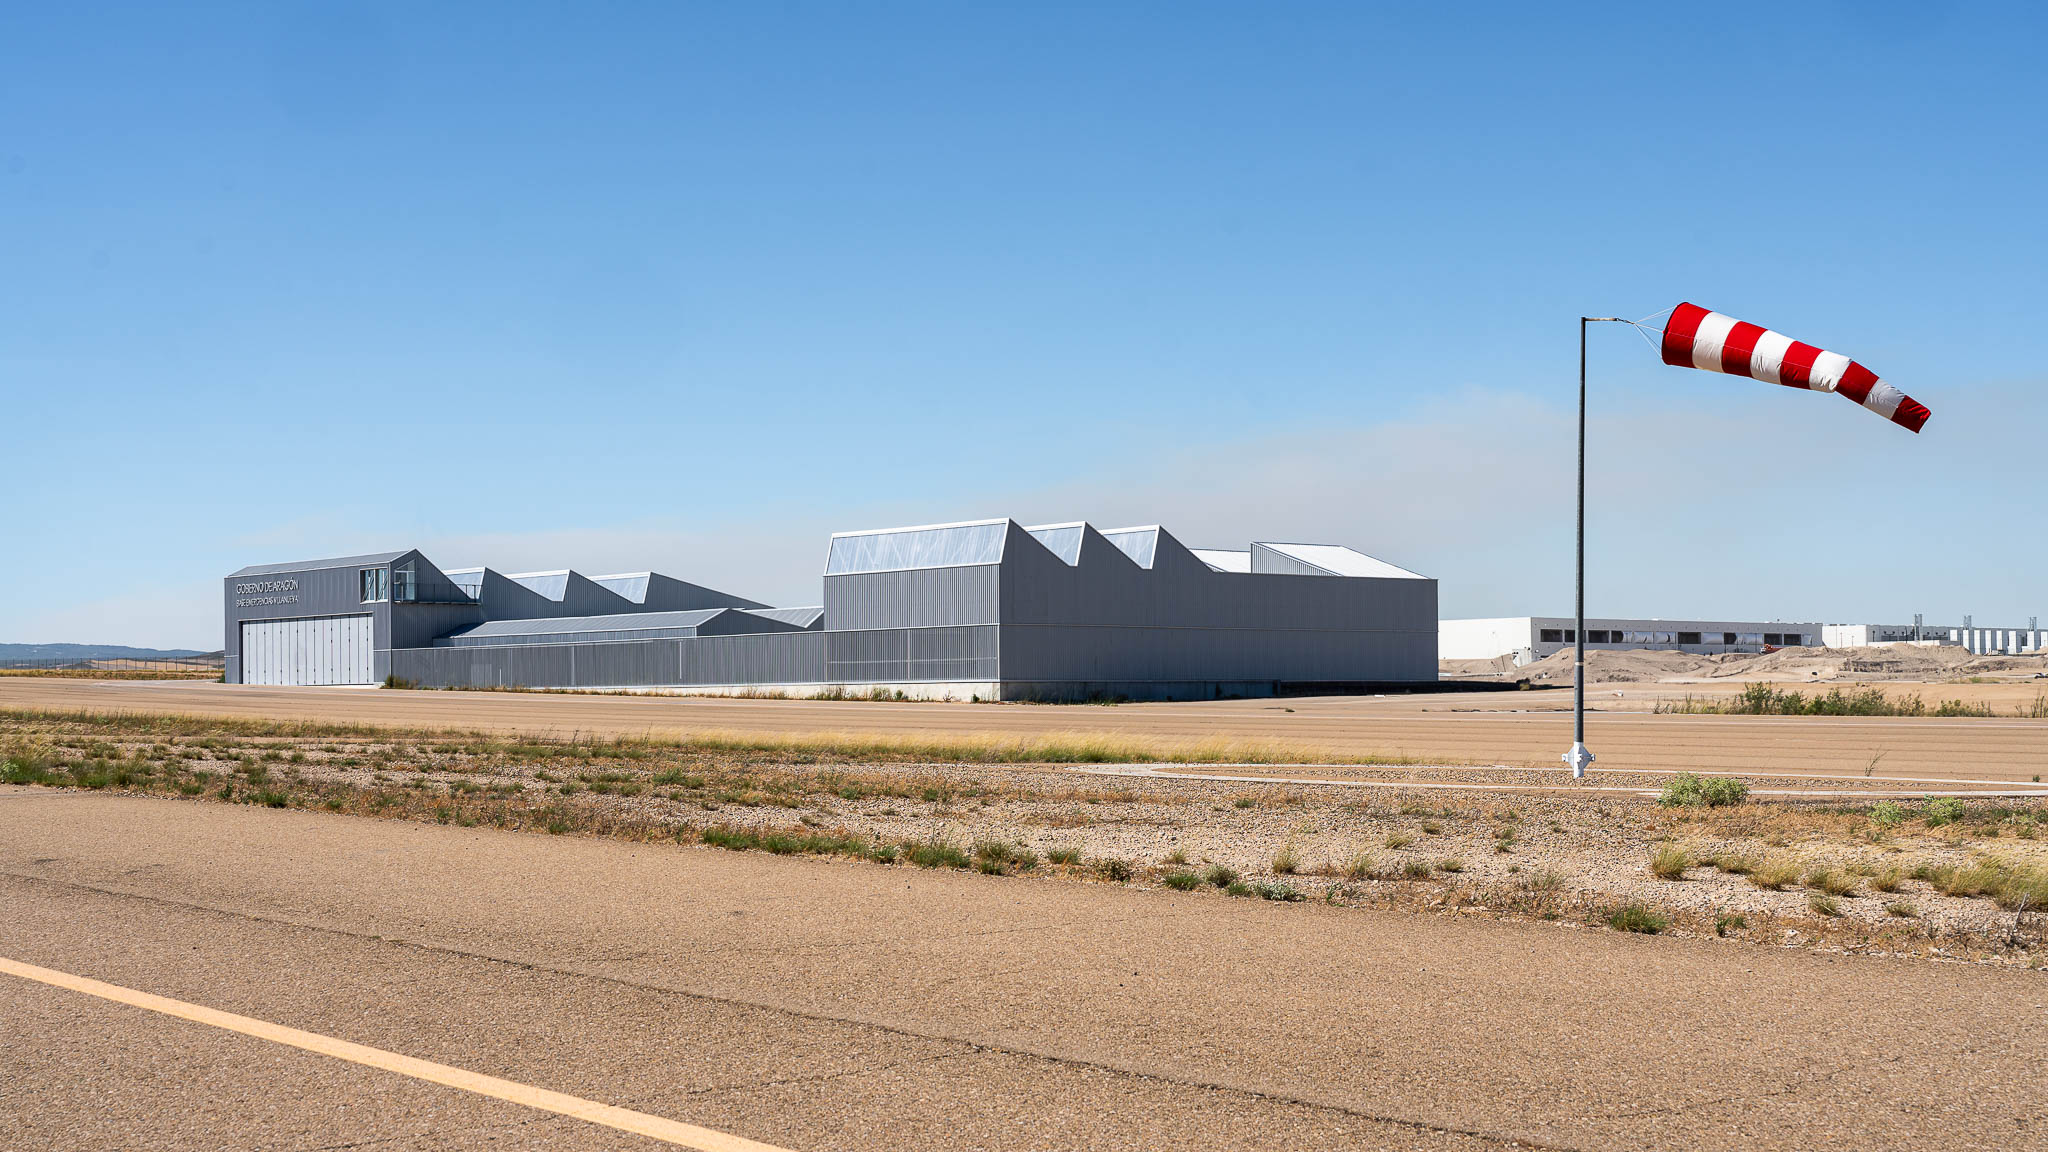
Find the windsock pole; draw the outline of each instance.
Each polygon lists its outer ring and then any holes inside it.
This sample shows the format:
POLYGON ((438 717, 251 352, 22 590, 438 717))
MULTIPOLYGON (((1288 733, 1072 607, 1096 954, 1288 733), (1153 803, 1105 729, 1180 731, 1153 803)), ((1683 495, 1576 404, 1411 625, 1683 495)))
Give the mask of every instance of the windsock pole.
POLYGON ((1562 758, 1570 767, 1574 779, 1584 779, 1587 767, 1596 759, 1584 743, 1585 727, 1585 521, 1586 487, 1585 480, 1587 401, 1586 369, 1587 355, 1587 325, 1592 322, 1626 322, 1616 317, 1582 317, 1580 339, 1577 480, 1577 503, 1574 656, 1574 745, 1562 758))

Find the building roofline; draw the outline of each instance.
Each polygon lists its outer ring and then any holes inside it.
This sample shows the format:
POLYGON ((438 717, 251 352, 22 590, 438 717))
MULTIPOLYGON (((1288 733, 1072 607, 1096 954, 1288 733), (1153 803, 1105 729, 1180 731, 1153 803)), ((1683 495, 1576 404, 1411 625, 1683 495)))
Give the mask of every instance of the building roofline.
POLYGON ((1011 518, 1005 517, 945 523, 835 532, 830 535, 832 539, 870 535, 893 534, 1009 523, 1011 518))

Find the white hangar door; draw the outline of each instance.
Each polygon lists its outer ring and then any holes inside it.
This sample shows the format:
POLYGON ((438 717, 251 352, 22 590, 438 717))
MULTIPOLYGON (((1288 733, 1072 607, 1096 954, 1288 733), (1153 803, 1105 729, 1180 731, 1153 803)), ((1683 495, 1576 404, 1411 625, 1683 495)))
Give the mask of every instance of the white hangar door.
POLYGON ((366 684, 373 682, 373 632, 371 615, 251 622, 242 624, 242 681, 247 684, 298 685, 366 684))

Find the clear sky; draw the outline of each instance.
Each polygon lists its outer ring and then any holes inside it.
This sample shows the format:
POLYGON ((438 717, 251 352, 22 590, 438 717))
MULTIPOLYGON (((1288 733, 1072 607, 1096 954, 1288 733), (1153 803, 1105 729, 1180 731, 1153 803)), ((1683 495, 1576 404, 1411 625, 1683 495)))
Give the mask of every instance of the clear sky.
POLYGON ((662 570, 783 604, 816 603, 827 532, 980 517, 1164 524, 1194 546, 1241 546, 1250 538, 1338 541, 1439 578, 1446 616, 1569 612, 1576 316, 1654 314, 1686 298, 1857 358, 1934 409, 1918 438, 1836 398, 1668 367, 1628 328, 1594 330, 1590 605, 1596 614, 2017 623, 2048 610, 2048 127, 2043 8, 1849 3, 1687 6, 1220 4, 10 5, 0 12, 0 366, 6 451, 0 639, 219 647, 220 577, 243 564, 419 546, 443 566, 662 570))

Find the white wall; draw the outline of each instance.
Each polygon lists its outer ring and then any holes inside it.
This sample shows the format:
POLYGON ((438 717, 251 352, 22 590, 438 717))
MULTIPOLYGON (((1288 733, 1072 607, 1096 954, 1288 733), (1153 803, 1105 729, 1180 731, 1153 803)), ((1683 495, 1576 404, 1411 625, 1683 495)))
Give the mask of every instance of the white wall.
POLYGON ((1531 617, 1440 620, 1438 626, 1439 660, 1491 659, 1525 650, 1531 647, 1533 634, 1531 617))

